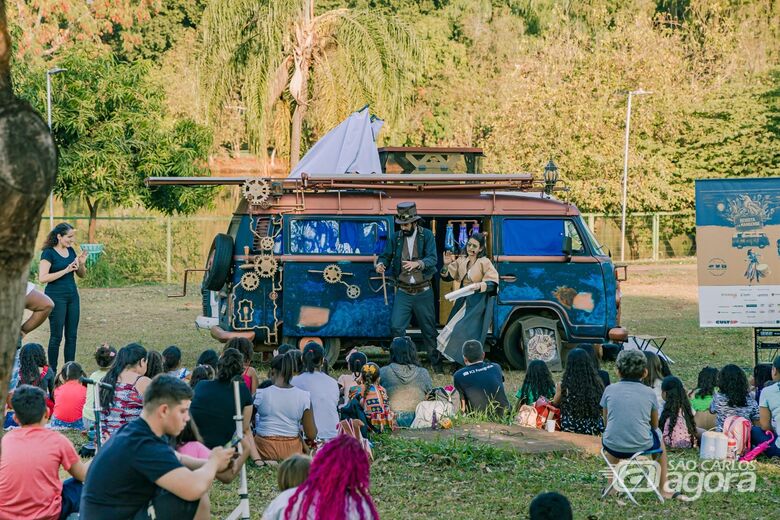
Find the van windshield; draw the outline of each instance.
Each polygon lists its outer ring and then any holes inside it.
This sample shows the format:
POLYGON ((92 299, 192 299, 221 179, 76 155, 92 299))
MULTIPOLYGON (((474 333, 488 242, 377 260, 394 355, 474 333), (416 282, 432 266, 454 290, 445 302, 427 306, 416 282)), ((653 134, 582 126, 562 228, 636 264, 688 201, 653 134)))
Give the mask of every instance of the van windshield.
POLYGON ((292 219, 290 223, 290 254, 354 254, 371 255, 383 252, 385 243, 387 239, 387 221, 383 219, 352 219, 310 218, 292 219))

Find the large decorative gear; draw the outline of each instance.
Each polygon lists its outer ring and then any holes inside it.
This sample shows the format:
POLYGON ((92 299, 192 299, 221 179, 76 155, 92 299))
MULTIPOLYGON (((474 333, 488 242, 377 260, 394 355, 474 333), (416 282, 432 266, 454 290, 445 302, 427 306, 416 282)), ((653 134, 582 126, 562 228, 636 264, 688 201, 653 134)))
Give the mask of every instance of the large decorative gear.
POLYGON ((337 264, 332 264, 325 267, 323 271, 323 277, 326 282, 330 284, 334 284, 340 282, 342 278, 342 270, 337 264))
POLYGON ((353 299, 357 299, 360 295, 361 294, 361 290, 359 286, 355 285, 348 285, 347 287, 346 294, 349 298, 353 299))
POLYGON ((262 278, 272 278, 276 274, 278 267, 278 262, 273 256, 267 255, 263 255, 255 258, 255 268, 258 275, 262 278))
POLYGON ((252 205, 263 205, 269 198, 271 190, 270 186, 267 180, 263 179, 247 179, 242 186, 243 197, 252 205))
POLYGON ((253 291, 259 287, 260 281, 259 275, 254 272, 247 272, 242 275, 240 282, 243 289, 247 291, 253 291))
POLYGON ((274 247, 274 238, 269 236, 265 236, 267 237, 262 237, 259 244, 262 251, 272 251, 274 247))

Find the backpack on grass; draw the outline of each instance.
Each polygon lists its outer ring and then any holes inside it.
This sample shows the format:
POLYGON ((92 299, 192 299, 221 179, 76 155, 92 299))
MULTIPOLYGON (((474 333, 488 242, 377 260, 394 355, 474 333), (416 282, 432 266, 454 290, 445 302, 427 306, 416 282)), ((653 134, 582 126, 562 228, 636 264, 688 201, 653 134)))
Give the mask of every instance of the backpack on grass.
POLYGON ((751 428, 751 423, 747 418, 736 416, 730 416, 725 419, 723 427, 723 432, 729 440, 733 438, 736 442, 736 456, 739 457, 750 450, 751 428))

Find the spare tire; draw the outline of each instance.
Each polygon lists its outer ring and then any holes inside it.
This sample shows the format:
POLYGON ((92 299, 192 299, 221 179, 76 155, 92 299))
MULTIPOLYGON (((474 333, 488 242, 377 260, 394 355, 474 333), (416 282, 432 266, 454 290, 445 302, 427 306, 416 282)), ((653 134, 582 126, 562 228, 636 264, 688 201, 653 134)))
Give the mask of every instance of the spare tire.
POLYGON ((223 287, 227 280, 231 269, 233 253, 233 240, 231 236, 227 234, 217 234, 214 239, 211 246, 206 266, 207 271, 204 277, 203 283, 203 287, 212 291, 218 291, 223 287))

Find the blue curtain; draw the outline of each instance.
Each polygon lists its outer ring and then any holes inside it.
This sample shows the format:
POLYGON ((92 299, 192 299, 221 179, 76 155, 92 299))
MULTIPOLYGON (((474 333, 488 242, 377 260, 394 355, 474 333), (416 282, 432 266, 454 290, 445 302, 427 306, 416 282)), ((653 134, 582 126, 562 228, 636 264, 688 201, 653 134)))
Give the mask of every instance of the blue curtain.
POLYGON ((527 256, 554 256, 561 255, 564 235, 564 221, 559 219, 507 219, 503 221, 502 232, 502 254, 506 255, 527 256))
POLYGON ((309 220, 296 219, 291 222, 290 253, 321 254, 377 254, 382 252, 387 238, 387 224, 384 220, 376 221, 354 220, 309 220))

